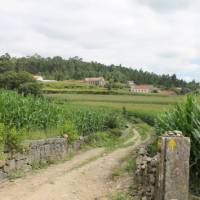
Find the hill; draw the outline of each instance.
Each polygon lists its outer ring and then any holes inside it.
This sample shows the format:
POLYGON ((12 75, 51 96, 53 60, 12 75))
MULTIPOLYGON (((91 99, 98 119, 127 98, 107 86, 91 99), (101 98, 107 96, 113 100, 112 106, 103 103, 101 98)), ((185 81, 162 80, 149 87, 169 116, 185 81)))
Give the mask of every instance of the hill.
POLYGON ((192 87, 196 85, 195 81, 189 84, 184 81, 177 78, 175 74, 173 75, 159 75, 155 73, 148 72, 141 69, 139 70, 125 67, 121 65, 106 65, 95 62, 87 62, 78 57, 66 59, 58 56, 54 57, 49 57, 45 58, 38 55, 34 55, 29 57, 23 57, 15 58, 17 57, 12 57, 8 54, 0 56, 0 74, 10 70, 13 70, 17 72, 22 71, 26 71, 33 74, 39 74, 43 75, 46 79, 67 80, 71 79, 78 80, 85 78, 85 77, 102 76, 107 80, 111 82, 125 82, 129 80, 134 80, 138 84, 151 84, 168 88, 175 87, 192 87))

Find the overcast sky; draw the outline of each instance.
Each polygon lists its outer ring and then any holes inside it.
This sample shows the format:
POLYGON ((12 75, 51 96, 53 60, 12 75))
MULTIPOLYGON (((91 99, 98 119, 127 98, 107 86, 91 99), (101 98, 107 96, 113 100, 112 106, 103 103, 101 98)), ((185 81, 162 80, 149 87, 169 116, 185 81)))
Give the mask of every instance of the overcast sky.
POLYGON ((78 56, 88 61, 96 61, 107 64, 121 64, 128 67, 136 68, 140 68, 158 73, 175 73, 181 78, 188 80, 196 79, 200 82, 200 0, 0 0, 0 54, 9 53, 14 56, 27 56, 36 53, 46 57, 59 55, 65 58, 78 56))

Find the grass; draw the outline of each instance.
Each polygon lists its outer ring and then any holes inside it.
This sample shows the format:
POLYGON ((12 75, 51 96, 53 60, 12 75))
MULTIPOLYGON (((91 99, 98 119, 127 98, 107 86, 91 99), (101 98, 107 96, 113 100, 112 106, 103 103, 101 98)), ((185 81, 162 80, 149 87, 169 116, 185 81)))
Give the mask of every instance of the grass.
POLYGON ((120 192, 116 194, 113 194, 109 195, 108 199, 111 200, 139 200, 139 199, 135 197, 131 197, 124 192, 120 192))
POLYGON ((113 168, 113 173, 111 175, 111 179, 113 179, 118 178, 126 173, 132 173, 136 166, 135 158, 133 157, 132 152, 131 154, 127 156, 121 160, 120 165, 118 165, 114 170, 113 168))
POLYGON ((1 90, 0 93, 0 159, 3 159, 2 151, 4 144, 8 145, 11 150, 22 150, 21 144, 23 140, 30 140, 43 139, 67 134, 70 141, 75 140, 81 136, 86 136, 98 132, 102 132, 110 129, 123 127, 124 121, 122 114, 111 109, 104 108, 92 107, 85 105, 66 104, 59 104, 52 100, 41 97, 25 96, 15 93, 17 92, 1 90))
POLYGON ((78 93, 83 94, 81 93, 96 94, 125 94, 129 93, 129 89, 127 88, 119 89, 115 89, 109 90, 106 88, 88 84, 83 81, 71 80, 67 80, 69 81, 64 81, 45 83, 43 85, 43 92, 46 93, 56 93, 54 94, 60 93, 64 93, 62 94, 69 93, 78 93))
POLYGON ((178 102, 182 102, 185 98, 185 96, 170 96, 157 94, 139 95, 108 95, 80 94, 48 94, 47 97, 51 99, 54 99, 57 103, 62 104, 70 104, 78 106, 85 106, 96 107, 107 108, 115 110, 122 111, 122 107, 123 109, 124 107, 128 114, 142 119, 144 121, 152 125, 154 124, 154 120, 157 116, 159 114, 165 111, 166 111, 178 102))
POLYGON ((52 97, 55 99, 61 100, 78 101, 87 101, 92 102, 90 101, 97 102, 111 102, 126 103, 145 104, 156 104, 167 105, 175 103, 178 101, 181 101, 186 98, 183 96, 169 96, 156 94, 140 95, 102 95, 84 94, 49 94, 46 96, 52 97))
POLYGON ((127 141, 132 137, 134 133, 132 132, 132 128, 130 132, 130 128, 125 129, 127 130, 113 129, 111 129, 107 131, 101 132, 97 132, 89 136, 87 140, 86 146, 95 147, 101 147, 105 148, 106 153, 109 153, 118 148, 119 148, 132 145, 132 143, 124 144, 127 141))
POLYGON ((148 134, 152 132, 152 127, 147 124, 148 123, 141 122, 140 123, 134 124, 134 128, 139 132, 142 140, 145 140, 148 136, 148 134))
POLYGON ((60 136, 61 136, 61 134, 58 129, 54 128, 49 128, 45 130, 34 130, 27 132, 26 133, 24 137, 24 140, 35 140, 46 139, 55 137, 60 136))
MULTIPOLYGON (((70 94, 68 93, 75 94, 106 94, 113 95, 111 94, 124 95, 130 95, 130 87, 126 84, 118 83, 114 83, 112 89, 108 90, 108 88, 96 86, 97 85, 91 85, 87 83, 86 83, 82 80, 66 80, 64 81, 63 81, 43 83, 43 92, 48 94, 49 93, 60 94, 58 93, 66 94, 70 94)), ((143 95, 144 96, 165 96, 170 92, 168 91, 162 91, 162 93, 156 94, 157 93, 151 94, 139 94, 139 96, 143 95)), ((136 94, 132 94, 134 95, 138 95, 137 92, 136 94)))
POLYGON ((136 166, 136 161, 134 155, 133 157, 133 153, 131 153, 128 155, 120 161, 120 163, 117 167, 113 169, 113 173, 112 173, 110 178, 115 182, 120 182, 122 181, 124 183, 123 179, 126 180, 126 184, 128 184, 123 186, 125 187, 117 190, 119 192, 115 193, 111 193, 108 197, 109 200, 140 200, 136 197, 135 197, 132 195, 134 190, 134 183, 132 180, 133 176, 133 172, 136 166), (132 177, 131 179, 129 178, 132 177))

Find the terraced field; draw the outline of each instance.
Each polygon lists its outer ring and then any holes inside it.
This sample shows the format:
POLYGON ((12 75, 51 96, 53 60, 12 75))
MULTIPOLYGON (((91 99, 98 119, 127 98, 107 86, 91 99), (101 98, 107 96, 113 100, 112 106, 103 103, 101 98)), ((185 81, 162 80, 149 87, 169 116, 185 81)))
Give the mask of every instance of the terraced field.
POLYGON ((167 110, 173 105, 178 102, 185 100, 185 96, 179 96, 153 95, 140 95, 142 96, 136 95, 104 95, 84 94, 49 94, 45 96, 58 100, 56 102, 76 105, 80 105, 96 107, 106 107, 127 112, 141 118, 146 121, 152 123, 153 119, 159 114, 167 110))

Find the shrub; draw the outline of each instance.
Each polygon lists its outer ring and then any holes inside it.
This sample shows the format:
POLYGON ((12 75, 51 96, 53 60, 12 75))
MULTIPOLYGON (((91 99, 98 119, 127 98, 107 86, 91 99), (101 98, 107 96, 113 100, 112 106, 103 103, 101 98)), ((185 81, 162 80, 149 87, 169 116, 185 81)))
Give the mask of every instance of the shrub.
POLYGON ((29 82, 27 83, 21 84, 19 87, 18 92, 25 95, 31 94, 35 96, 40 96, 42 93, 41 88, 41 84, 40 84, 36 82, 29 82))
POLYGON ((153 126, 155 122, 155 117, 156 119, 157 114, 156 112, 152 112, 138 111, 129 111, 128 113, 129 117, 133 117, 138 118, 150 125, 153 126))
POLYGON ((14 127, 10 128, 6 127, 5 125, 1 123, 0 126, 0 160, 4 158, 3 153, 4 146, 7 145, 10 152, 18 151, 22 151, 23 150, 22 141, 23 140, 25 135, 25 131, 23 130, 18 130, 14 127))
POLYGON ((181 103, 177 104, 174 108, 167 112, 159 116, 155 123, 155 128, 157 135, 166 131, 178 130, 182 131, 185 136, 190 137, 191 141, 191 147, 190 168, 190 172, 191 190, 195 193, 200 194, 200 167, 199 169, 200 163, 200 105, 197 100, 194 96, 188 96, 187 100, 185 103, 181 103))
POLYGON ((61 129, 60 131, 62 136, 66 134, 68 137, 69 142, 79 139, 79 134, 76 128, 76 127, 73 122, 70 121, 66 122, 62 127, 61 125, 61 129))
POLYGON ((27 72, 20 72, 18 73, 14 71, 10 71, 6 72, 0 75, 0 87, 7 89, 18 89, 22 83, 23 84, 29 82, 34 82, 34 80, 31 74, 27 72))
POLYGON ((5 142, 4 140, 5 145, 7 145, 9 149, 10 152, 14 152, 16 151, 21 152, 23 151, 23 147, 22 142, 24 139, 25 135, 25 131, 24 129, 18 130, 14 127, 10 128, 5 128, 4 138, 5 142))

